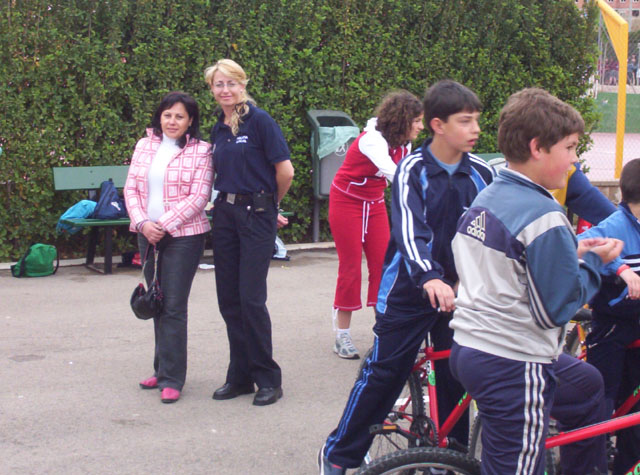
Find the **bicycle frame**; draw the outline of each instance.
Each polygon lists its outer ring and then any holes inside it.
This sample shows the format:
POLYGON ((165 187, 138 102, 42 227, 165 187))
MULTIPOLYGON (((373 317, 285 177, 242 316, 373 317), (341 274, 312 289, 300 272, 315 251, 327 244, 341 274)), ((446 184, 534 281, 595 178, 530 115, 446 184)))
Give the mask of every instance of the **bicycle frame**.
MULTIPOLYGON (((466 392, 460 400, 457 406, 440 427, 436 390, 436 376, 433 362, 449 358, 451 350, 434 351, 428 338, 427 346, 419 352, 424 354, 415 364, 411 371, 421 371, 421 380, 426 382, 429 399, 428 403, 429 411, 429 417, 437 435, 437 440, 430 439, 429 442, 441 448, 449 448, 450 443, 448 436, 452 429, 468 408, 472 400, 471 396, 466 392)), ((612 419, 547 437, 545 444, 546 449, 565 445, 607 433, 612 433, 636 425, 640 424, 640 411, 629 415, 625 415, 640 399, 640 385, 616 412, 612 419)), ((396 425, 383 425, 383 430, 403 433, 407 437, 413 438, 417 441, 421 439, 420 435, 406 433, 396 425)), ((640 475, 640 461, 631 470, 624 475, 640 475)), ((640 347, 640 340, 636 340, 630 347, 640 347)), ((406 409, 410 402, 406 402, 402 409, 406 409)))
POLYGON ((546 439, 545 448, 549 449, 553 447, 565 445, 578 441, 627 428, 640 423, 640 412, 633 414, 619 417, 606 421, 561 433, 551 436, 546 439))
MULTIPOLYGON (((469 406, 472 399, 469 394, 465 393, 454 410, 440 428, 439 424, 436 391, 435 371, 433 367, 433 361, 449 358, 450 350, 442 351, 434 351, 430 345, 424 348, 424 356, 414 366, 413 370, 419 369, 424 365, 428 387, 430 416, 435 426, 438 435, 437 446, 445 449, 448 445, 447 436, 469 406)), ((626 415, 629 411, 640 399, 640 386, 638 386, 633 393, 614 414, 612 419, 588 426, 557 434, 546 439, 545 448, 550 448, 567 444, 604 434, 618 431, 640 423, 640 411, 630 415, 626 415)), ((636 340, 627 348, 640 348, 640 340, 636 340)), ((637 473, 640 474, 640 466, 637 473)))
POLYGON ((616 418, 628 414, 632 408, 640 399, 640 386, 638 386, 619 408, 614 412, 613 417, 616 418))
POLYGON ((586 345, 585 343, 587 334, 583 326, 580 322, 577 322, 576 325, 577 328, 580 345, 581 351, 580 349, 580 354, 578 357, 579 359, 586 360, 586 345))
MULTIPOLYGON (((433 432, 425 431, 409 432, 401 428, 396 424, 384 424, 378 425, 376 430, 371 432, 397 432, 412 440, 419 446, 425 445, 430 446, 434 445, 440 448, 450 448, 451 442, 448 437, 452 429, 464 414, 473 399, 467 392, 463 395, 458 404, 440 427, 436 388, 436 376, 434 362, 449 358, 452 350, 445 350, 435 351, 428 335, 425 347, 418 352, 424 355, 418 359, 411 370, 420 372, 420 379, 427 387, 429 416, 427 424, 433 432)), ((612 419, 547 437, 545 444, 546 449, 562 446, 604 434, 611 433, 636 425, 640 425, 640 412, 626 415, 636 403, 640 402, 640 384, 632 394, 614 413, 612 419)), ((624 475, 640 475, 640 461, 639 461, 624 475)), ((586 334, 581 324, 577 323, 580 341, 584 342, 586 334)), ((627 348, 640 348, 640 339, 631 343, 627 348)), ((411 403, 408 399, 400 408, 400 412, 404 412, 411 403)), ((405 418, 414 422, 409 416, 405 418)))
POLYGON ((455 425, 460 419, 470 404, 472 399, 469 394, 465 392, 455 408, 447 418, 442 426, 440 426, 436 390, 436 374, 433 365, 435 361, 449 358, 451 350, 435 351, 428 341, 428 345, 421 351, 425 354, 414 366, 413 370, 422 370, 424 367, 425 375, 424 379, 427 383, 429 400, 429 416, 435 426, 437 437, 437 447, 446 448, 450 445, 447 437, 455 425))
MULTIPOLYGON (((435 431, 437 440, 433 439, 433 434, 427 438, 424 434, 429 434, 428 430, 421 433, 415 433, 404 430, 395 423, 388 423, 376 424, 370 428, 371 433, 388 433, 393 432, 398 433, 420 445, 436 446, 442 448, 449 448, 450 442, 448 435, 470 405, 472 398, 466 391, 455 408, 440 427, 436 390, 436 375, 433 362, 449 358, 451 350, 435 351, 428 336, 426 346, 418 351, 425 356, 420 357, 413 366, 411 372, 420 372, 420 380, 427 386, 428 404, 429 415, 427 425, 435 431)), ((395 412, 401 414, 404 419, 412 423, 415 421, 406 411, 411 401, 409 397, 395 412)))
POLYGON ((639 475, 640 473, 640 458, 632 468, 627 472, 623 475, 639 475))

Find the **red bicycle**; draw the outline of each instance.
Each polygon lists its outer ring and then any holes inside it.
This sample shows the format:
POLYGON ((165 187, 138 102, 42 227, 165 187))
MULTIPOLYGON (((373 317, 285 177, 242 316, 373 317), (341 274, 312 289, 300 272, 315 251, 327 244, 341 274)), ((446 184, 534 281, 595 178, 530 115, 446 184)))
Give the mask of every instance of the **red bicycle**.
MULTIPOLYGON (((636 425, 640 424, 640 411, 632 414, 616 416, 610 420, 564 432, 561 432, 547 437, 545 445, 546 453, 550 454, 554 453, 549 449, 566 445, 600 435, 610 433, 614 433, 620 430, 636 425)), ((482 419, 478 418, 474 424, 470 440, 469 451, 469 455, 475 458, 480 461, 482 449, 481 437, 482 429, 482 419)), ((545 468, 546 475, 555 475, 557 468, 555 462, 556 461, 547 456, 545 468)), ((635 466, 640 471, 640 459, 635 466)), ((639 473, 632 470, 632 474, 639 473)))
MULTIPOLYGON (((628 397, 612 415, 612 419, 593 425, 562 433, 558 433, 554 430, 555 424, 551 423, 550 434, 547 438, 545 448, 550 449, 607 433, 613 434, 620 430, 640 423, 640 412, 627 416, 631 410, 640 400, 640 385, 631 392, 628 397)), ((591 329, 592 315, 590 309, 582 308, 572 320, 575 324, 569 332, 565 341, 564 352, 586 361, 586 337, 591 329)), ((469 446, 469 454, 479 460, 482 450, 481 437, 481 420, 477 419, 472 427, 469 446)), ((552 475, 560 472, 559 461, 559 455, 557 451, 547 450, 546 455, 546 475, 552 475)), ((640 348, 640 340, 635 340, 627 348, 640 348)), ((613 450, 610 450, 609 457, 611 463, 613 459, 613 450)), ((638 474, 640 474, 640 467, 638 467, 638 474)))
MULTIPOLYGON (((357 474, 370 475, 385 473, 451 473, 469 475, 480 474, 481 435, 482 427, 481 418, 476 418, 472 428, 468 453, 466 449, 448 435, 470 405, 472 400, 465 392, 456 408, 441 425, 439 420, 436 392, 436 375, 433 362, 449 357, 450 351, 435 351, 427 337, 427 346, 421 350, 401 395, 383 423, 372 426, 370 431, 375 436, 370 450, 357 474)), ((550 449, 607 433, 611 433, 640 423, 640 412, 624 416, 640 398, 640 386, 616 412, 611 420, 565 432, 552 434, 547 438, 545 448, 550 449)), ((548 475, 555 474, 557 458, 552 450, 547 450, 546 471, 548 475)), ((635 469, 630 474, 640 473, 640 459, 635 469)))
MULTIPOLYGON (((449 358, 450 350, 435 351, 428 335, 425 347, 419 350, 417 359, 401 394, 384 422, 371 426, 370 433, 375 436, 365 460, 366 464, 385 455, 407 448, 426 447, 452 449, 462 457, 466 458, 467 446, 458 442, 449 436, 450 432, 464 414, 472 400, 468 394, 464 394, 456 407, 441 425, 439 416, 436 392, 436 374, 433 362, 449 358)), ((371 353, 371 348, 364 358, 359 371, 361 371, 371 353)), ((471 466, 478 463, 470 460, 471 466)))

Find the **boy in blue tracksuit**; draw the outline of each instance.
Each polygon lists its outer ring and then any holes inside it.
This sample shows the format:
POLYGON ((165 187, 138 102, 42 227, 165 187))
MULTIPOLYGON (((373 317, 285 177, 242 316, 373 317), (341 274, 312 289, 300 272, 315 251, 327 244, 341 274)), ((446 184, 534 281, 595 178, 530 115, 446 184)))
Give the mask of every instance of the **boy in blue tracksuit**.
MULTIPOLYGON (((421 345, 430 330, 436 349, 449 349, 452 340, 448 323, 454 307, 454 286, 458 279, 450 246, 458 219, 480 191, 493 180, 493 170, 481 159, 470 154, 480 132, 478 121, 482 104, 473 92, 456 82, 447 80, 439 82, 427 90, 423 104, 425 121, 434 138, 425 142, 420 149, 400 162, 395 175, 392 191, 392 222, 391 237, 386 254, 376 310, 375 336, 372 356, 368 360, 353 388, 338 427, 331 433, 319 454, 320 474, 342 474, 348 468, 359 467, 374 437, 369 434, 369 426, 382 422, 393 406, 407 379, 421 345)), ((446 417, 463 393, 462 387, 452 378, 446 381, 449 372, 445 362, 444 367, 438 369, 438 403, 451 403, 442 409, 441 417, 446 417)), ((463 443, 467 427, 460 430, 463 443)))
MULTIPOLYGON (((587 360, 599 369, 604 379, 607 414, 611 414, 614 408, 624 401, 640 383, 640 349, 626 349, 629 344, 640 337, 640 262, 640 159, 633 159, 624 166, 620 180, 622 200, 617 211, 599 224, 578 236, 579 240, 597 237, 613 237, 624 241, 624 247, 619 257, 600 269, 602 285, 600 290, 590 303, 594 319, 591 333, 587 337, 587 360)), ((616 442, 618 453, 615 458, 614 474, 626 473, 637 460, 640 453, 640 427, 633 427, 617 433, 616 442)), ((632 411, 640 410, 639 403, 632 411)))
POLYGON ((483 424, 482 474, 544 474, 543 453, 551 406, 555 389, 554 364, 560 354, 565 333, 564 326, 575 313, 598 289, 600 282, 598 267, 619 254, 623 243, 614 239, 587 239, 578 243, 562 208, 547 190, 564 187, 568 171, 577 160, 576 147, 585 124, 576 110, 543 90, 534 88, 521 91, 511 96, 500 114, 498 144, 508 162, 508 169, 501 170, 495 181, 479 195, 459 222, 452 245, 460 281, 453 320, 454 340, 450 361, 452 372, 476 401, 483 424))

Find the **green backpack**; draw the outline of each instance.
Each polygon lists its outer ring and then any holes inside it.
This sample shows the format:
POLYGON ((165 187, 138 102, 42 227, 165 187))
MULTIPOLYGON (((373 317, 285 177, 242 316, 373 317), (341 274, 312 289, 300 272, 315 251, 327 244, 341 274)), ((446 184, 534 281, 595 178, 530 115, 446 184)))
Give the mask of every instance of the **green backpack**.
POLYGON ((11 266, 11 272, 14 277, 34 277, 45 276, 53 274, 57 271, 59 264, 59 258, 55 246, 51 245, 37 243, 30 246, 26 253, 18 261, 15 265, 11 266))

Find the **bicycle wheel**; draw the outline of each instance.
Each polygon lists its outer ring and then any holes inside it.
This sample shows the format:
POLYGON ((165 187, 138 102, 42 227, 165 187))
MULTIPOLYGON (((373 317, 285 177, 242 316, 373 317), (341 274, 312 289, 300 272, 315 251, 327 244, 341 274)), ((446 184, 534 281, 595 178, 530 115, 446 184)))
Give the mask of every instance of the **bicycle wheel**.
MULTIPOLYGON (((480 417, 476 417, 473 423, 469 440, 468 456, 478 461, 481 461, 482 451, 482 442, 481 438, 482 430, 482 421, 480 417)), ((545 475, 559 475, 561 472, 560 465, 559 448, 555 447, 552 449, 545 451, 545 475)), ((551 421, 552 423, 549 430, 549 435, 557 434, 557 430, 555 426, 555 421, 551 421)))
POLYGON ((405 475, 422 474, 432 474, 431 469, 445 470, 447 474, 464 475, 480 475, 480 464, 475 460, 469 458, 458 452, 446 449, 419 447, 404 450, 389 454, 373 461, 359 469, 355 474, 362 475, 401 474, 405 475))
MULTIPOLYGON (((423 388, 419 371, 414 371, 410 375, 393 407, 384 422, 386 424, 396 424, 399 430, 422 435, 427 423, 423 388)), ((417 446, 414 440, 394 431, 384 429, 375 435, 369 450, 365 458, 365 464, 382 456, 403 449, 417 446)), ((373 348, 370 348, 364 356, 358 372, 358 378, 366 364, 367 359, 371 356, 373 348)))

